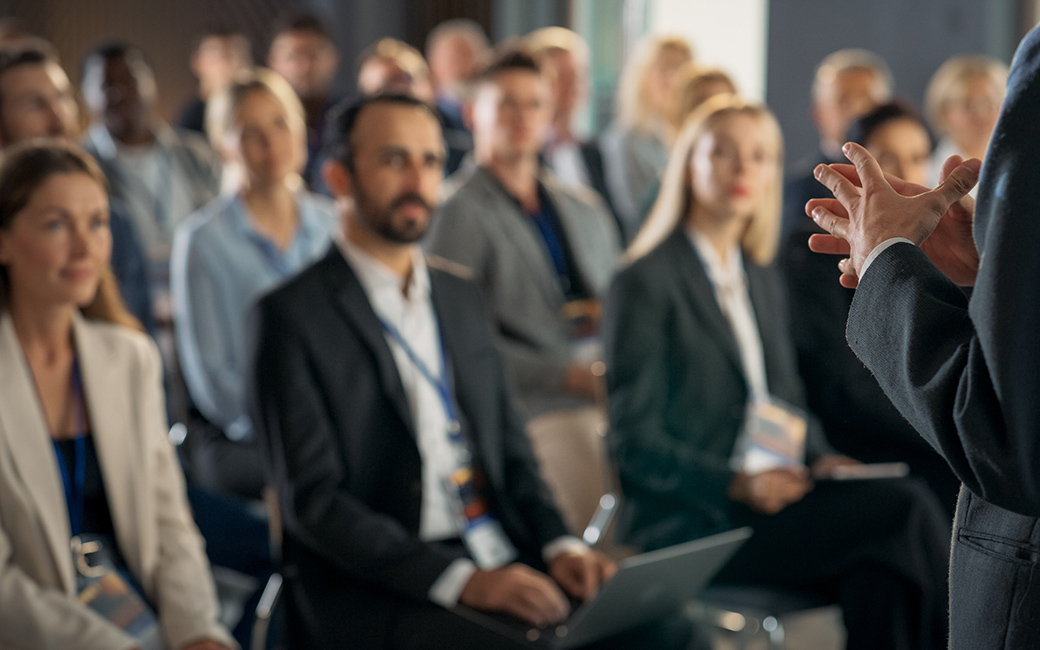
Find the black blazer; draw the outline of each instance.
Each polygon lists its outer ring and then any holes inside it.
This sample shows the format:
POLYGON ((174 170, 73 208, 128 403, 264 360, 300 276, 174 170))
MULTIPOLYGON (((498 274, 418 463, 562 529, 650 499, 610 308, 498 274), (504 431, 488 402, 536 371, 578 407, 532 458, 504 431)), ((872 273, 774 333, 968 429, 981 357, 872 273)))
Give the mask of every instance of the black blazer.
MULTIPOLYGON (((734 475, 728 466, 745 414, 748 391, 735 337, 717 302, 712 285, 686 233, 680 228, 654 250, 618 273, 612 285, 605 309, 604 330, 610 415, 625 501, 619 527, 624 540, 645 548, 663 547, 731 527, 727 491, 734 475)), ((804 410, 805 400, 788 331, 781 281, 775 270, 745 261, 750 295, 762 341, 769 389, 776 396, 804 410)), ((810 415, 806 457, 810 461, 829 450, 818 423, 810 415)))
MULTIPOLYGON (((397 606, 427 601, 429 588, 451 562, 464 554, 461 549, 418 539, 422 493, 420 456, 404 390, 382 329, 358 279, 336 246, 324 258, 258 303, 253 414, 271 478, 279 496, 284 528, 284 562, 298 574, 290 586, 288 638, 304 648, 384 647, 397 606)), ((567 532, 537 469, 529 443, 512 405, 477 286, 430 263, 432 299, 454 376, 461 421, 486 484, 486 494, 505 531, 523 555, 538 558, 544 545, 567 532)))
POLYGON ((876 376, 897 407, 947 460, 964 485, 957 511, 951 570, 951 648, 1040 648, 1040 336, 1040 270, 1039 183, 1040 116, 1040 31, 1035 27, 1020 46, 1009 78, 1007 97, 983 167, 975 218, 975 236, 983 259, 970 301, 932 265, 918 248, 900 243, 882 253, 864 275, 853 302, 848 327, 848 342, 876 376))

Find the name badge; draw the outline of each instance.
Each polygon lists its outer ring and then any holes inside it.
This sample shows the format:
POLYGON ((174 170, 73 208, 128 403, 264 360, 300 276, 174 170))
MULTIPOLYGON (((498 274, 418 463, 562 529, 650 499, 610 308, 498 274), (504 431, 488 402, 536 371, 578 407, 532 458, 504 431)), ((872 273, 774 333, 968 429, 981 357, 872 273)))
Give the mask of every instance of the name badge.
POLYGON ((468 467, 459 467, 447 478, 448 493, 454 495, 463 533, 463 541, 475 562, 480 568, 488 570, 498 568, 515 560, 518 553, 498 521, 491 513, 486 502, 476 484, 473 470, 468 467))

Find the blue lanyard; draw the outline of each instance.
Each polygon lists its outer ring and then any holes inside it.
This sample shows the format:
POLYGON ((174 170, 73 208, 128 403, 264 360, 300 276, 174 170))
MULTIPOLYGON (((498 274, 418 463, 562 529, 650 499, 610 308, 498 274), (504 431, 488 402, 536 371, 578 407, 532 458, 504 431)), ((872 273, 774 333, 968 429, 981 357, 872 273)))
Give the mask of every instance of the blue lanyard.
POLYGON ((76 435, 74 439, 75 447, 75 460, 74 475, 70 477, 64 458, 57 440, 52 440, 65 493, 68 510, 71 533, 73 537, 77 536, 81 533, 83 516, 85 505, 86 446, 85 433, 85 420, 82 403, 83 397, 82 381, 79 368, 78 361, 74 361, 72 370, 73 398, 75 403, 76 435))
POLYGON ((463 442, 452 389, 443 338, 439 337, 439 347, 442 372, 439 377, 433 374, 425 363, 418 356, 396 327, 383 318, 379 317, 380 323, 385 331, 402 349, 423 377, 434 387, 441 399, 445 414, 449 422, 448 436, 455 445, 463 442))

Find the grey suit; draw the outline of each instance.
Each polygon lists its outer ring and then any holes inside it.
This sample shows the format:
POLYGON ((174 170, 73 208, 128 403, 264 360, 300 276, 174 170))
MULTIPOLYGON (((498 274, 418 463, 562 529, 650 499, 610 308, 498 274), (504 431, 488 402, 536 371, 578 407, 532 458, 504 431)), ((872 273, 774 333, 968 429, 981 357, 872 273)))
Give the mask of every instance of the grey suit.
MULTIPOLYGON (((433 221, 425 246, 430 252, 464 265, 472 271, 490 309, 498 343, 527 414, 532 416, 551 410, 587 405, 580 399, 564 394, 561 389, 564 373, 572 358, 569 324, 560 314, 565 300, 546 247, 535 225, 489 171, 477 167, 460 172, 458 188, 445 202, 433 221)), ((620 248, 611 217, 595 194, 564 188, 548 171, 539 179, 556 211, 584 287, 595 299, 604 296, 620 248)))
POLYGON ((1036 153, 1040 140, 1040 28, 1034 28, 1020 46, 1009 78, 1007 96, 983 168, 975 217, 975 233, 982 262, 970 301, 914 246, 900 242, 880 254, 862 277, 850 310, 847 337, 854 351, 874 373, 893 403, 946 459, 963 485, 956 518, 951 565, 951 647, 957 649, 1040 648, 1040 375, 1040 344, 1038 340, 1040 269, 1040 230, 1036 223, 1040 194, 1036 153))

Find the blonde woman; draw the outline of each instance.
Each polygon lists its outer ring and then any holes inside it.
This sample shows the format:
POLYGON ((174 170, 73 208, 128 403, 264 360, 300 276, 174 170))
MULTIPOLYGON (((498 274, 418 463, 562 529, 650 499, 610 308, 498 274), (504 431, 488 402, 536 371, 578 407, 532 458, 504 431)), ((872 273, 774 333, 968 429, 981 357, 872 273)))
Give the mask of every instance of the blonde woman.
POLYGON ((945 648, 945 565, 949 523, 928 489, 912 480, 813 483, 857 462, 832 452, 815 418, 808 413, 787 326, 781 281, 771 264, 777 248, 781 200, 782 140, 775 118, 766 108, 726 95, 710 99, 692 116, 677 139, 656 205, 627 254, 627 266, 614 278, 604 320, 610 414, 625 501, 619 533, 623 541, 648 549, 660 548, 738 526, 751 526, 756 533, 717 577, 720 582, 760 584, 807 590, 838 601, 843 607, 850 648, 945 648), (778 413, 792 428, 792 441, 804 431, 804 454, 793 453, 787 464, 755 467, 742 451, 756 424, 778 413))
MULTIPOLYGON (((940 139, 930 162, 929 187, 937 187, 943 163, 951 155, 959 155, 966 159, 975 158, 983 160, 1003 102, 1009 67, 997 59, 980 55, 959 55, 945 61, 933 76, 926 91, 925 104, 927 118, 940 139)), ((972 189, 973 197, 978 189, 972 189)))
POLYGON ((642 221, 640 207, 647 192, 667 164, 669 150, 675 137, 674 125, 683 66, 693 60, 692 48, 685 40, 675 37, 658 37, 640 44, 622 72, 618 87, 616 120, 602 136, 601 147, 603 151, 606 180, 611 193, 611 201, 622 223, 626 242, 632 239, 642 221))
POLYGON ((106 182, 96 163, 79 149, 56 141, 36 141, 10 148, 0 163, 0 649, 38 649, 127 650, 160 645, 175 650, 225 650, 236 645, 217 622, 217 600, 201 539, 191 519, 178 462, 167 437, 159 352, 124 308, 109 267, 111 249, 106 182), (86 589, 72 550, 88 536, 108 558, 109 576, 118 574, 156 608, 160 640, 132 634, 84 603, 99 582, 86 589))
POLYGON ((211 99, 207 114, 208 132, 236 180, 231 193, 219 197, 183 223, 176 232, 171 267, 171 285, 179 356, 186 384, 195 406, 227 438, 214 440, 214 452, 197 460, 214 471, 196 468, 213 479, 212 489, 257 499, 265 482, 259 456, 252 442, 252 426, 246 414, 245 379, 246 352, 245 329, 247 312, 260 295, 325 253, 336 226, 333 202, 305 191, 299 175, 306 161, 306 136, 303 107, 287 82, 271 70, 257 69, 236 78, 224 91, 211 99))

